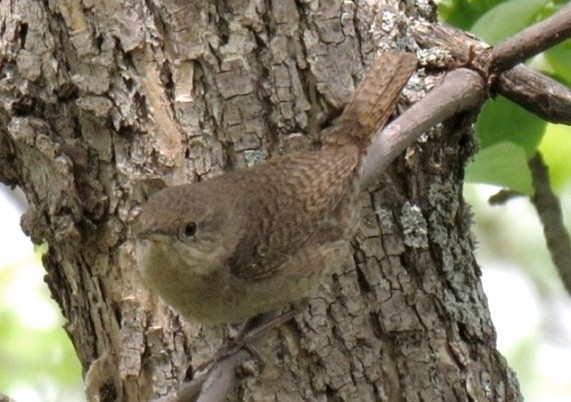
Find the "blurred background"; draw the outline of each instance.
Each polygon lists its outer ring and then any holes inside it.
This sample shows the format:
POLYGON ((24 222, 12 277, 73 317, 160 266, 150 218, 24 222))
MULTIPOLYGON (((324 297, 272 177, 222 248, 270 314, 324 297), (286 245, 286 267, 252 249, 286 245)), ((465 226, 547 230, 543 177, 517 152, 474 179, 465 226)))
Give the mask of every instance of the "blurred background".
MULTIPOLYGON (((513 199, 501 206, 490 206, 487 200, 504 186, 530 195, 529 176, 526 162, 539 148, 549 168, 551 180, 556 193, 561 197, 562 209, 567 222, 571 219, 571 128, 540 122, 501 100, 494 100, 485 106, 477 125, 482 150, 468 168, 465 197, 473 207, 475 223, 473 229, 478 240, 477 257, 483 272, 483 281, 498 336, 498 347, 517 374, 525 400, 532 402, 566 402, 571 400, 571 377, 568 373, 571 360, 571 297, 566 294, 546 248, 543 231, 535 210, 526 196, 513 199), (520 152, 506 152, 505 143, 521 148, 520 152), (504 161, 504 170, 489 162, 498 160, 504 161)), ((19 401, 34 402, 75 402, 84 400, 80 366, 70 342, 63 328, 64 321, 43 280, 44 273, 40 260, 44 247, 34 247, 20 229, 19 219, 25 208, 25 201, 20 193, 12 193, 0 184, 0 315, 0 391, 19 401)), ((463 29, 470 30, 491 44, 549 15, 568 1, 524 0, 450 0, 438 2, 441 19, 463 29)), ((571 42, 567 42, 529 61, 533 67, 571 85, 571 42)))
POLYGON ((33 246, 30 239, 23 234, 19 224, 20 216, 25 210, 25 200, 19 191, 12 192, 0 183, 0 244, 2 248, 0 254, 0 393, 4 393, 19 402, 75 402, 85 400, 81 376, 81 368, 72 345, 63 328, 64 321, 58 306, 51 298, 47 285, 43 282, 44 271, 41 261, 41 255, 47 248, 33 246))

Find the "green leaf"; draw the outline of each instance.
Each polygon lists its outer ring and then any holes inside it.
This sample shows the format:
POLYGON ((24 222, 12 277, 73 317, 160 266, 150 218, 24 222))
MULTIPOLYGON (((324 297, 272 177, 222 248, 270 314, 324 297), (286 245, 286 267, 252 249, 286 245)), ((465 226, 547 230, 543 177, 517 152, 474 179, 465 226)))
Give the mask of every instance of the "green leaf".
POLYGON ((539 147, 547 166, 549 166, 549 174, 552 185, 557 188, 562 188, 569 185, 571 178, 571 140, 571 126, 548 124, 546 128, 545 135, 539 147))
POLYGON ((473 161, 469 163, 466 169, 466 181, 476 183, 483 183, 496 185, 514 190, 529 195, 532 193, 531 177, 529 171, 527 163, 528 158, 522 148, 510 142, 502 142, 482 150, 478 153, 473 161))
POLYGON ((551 71, 546 72, 548 73, 569 86, 571 83, 571 40, 568 40, 544 52, 545 59, 549 64, 551 71))
POLYGON ((454 26, 467 30, 473 25, 480 16, 500 3, 504 2, 506 0, 444 0, 438 2, 438 14, 441 19, 454 26))
POLYGON ((542 10, 550 1, 548 0, 512 0, 497 5, 479 18, 470 30, 475 34, 489 43, 494 44, 522 30, 529 25, 542 10))
POLYGON ((508 141, 521 147, 529 159, 534 155, 545 131, 546 122, 513 103, 502 97, 500 97, 488 102, 483 107, 477 122, 476 127, 477 132, 480 139, 480 148, 484 149, 495 144, 508 141))
POLYGON ((14 309, 14 305, 42 303, 48 304, 57 311, 58 307, 49 297, 49 291, 41 281, 44 272, 40 262, 41 254, 47 247, 37 247, 35 254, 9 266, 0 267, 0 363, 0 390, 10 394, 21 388, 36 389, 40 392, 47 393, 54 396, 42 400, 74 401, 81 400, 78 396, 81 389, 81 367, 71 342, 61 327, 61 321, 53 322, 53 326, 45 327, 37 327, 26 324, 14 309), (11 288, 17 280, 17 276, 21 277, 24 270, 30 289, 16 292, 11 288), (51 388, 47 392, 46 387, 51 388))

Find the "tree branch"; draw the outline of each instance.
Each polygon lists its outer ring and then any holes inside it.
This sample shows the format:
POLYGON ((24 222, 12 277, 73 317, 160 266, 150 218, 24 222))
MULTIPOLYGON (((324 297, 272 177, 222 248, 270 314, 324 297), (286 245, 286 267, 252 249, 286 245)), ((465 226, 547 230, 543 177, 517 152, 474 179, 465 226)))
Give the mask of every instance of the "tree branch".
POLYGON ((481 77, 473 71, 466 69, 458 69, 447 74, 440 85, 436 87, 423 98, 407 110, 394 121, 377 134, 368 149, 367 154, 363 162, 362 180, 364 186, 369 185, 375 175, 386 167, 424 132, 438 123, 460 112, 477 108, 484 102, 486 95, 486 86, 481 77))
MULTIPOLYGON (((443 48, 455 63, 463 63, 479 72, 488 79, 490 72, 499 73, 497 81, 497 92, 544 119, 552 122, 569 124, 571 120, 571 90, 564 86, 522 65, 518 65, 507 71, 503 71, 513 65, 516 56, 527 58, 554 44, 571 37, 570 21, 571 5, 568 5, 549 18, 504 41, 492 49, 489 45, 458 29, 433 24, 417 23, 411 27, 418 45, 428 48, 443 48), (537 37, 538 27, 545 30, 537 37)), ((435 62, 431 60, 427 63, 439 68, 445 67, 451 60, 442 60, 435 62)))
POLYGON ((492 53, 493 67, 494 71, 504 71, 529 58, 563 41, 571 36, 571 3, 570 3, 550 17, 533 25, 495 46, 492 53))
MULTIPOLYGON (((500 44, 490 53, 489 46, 466 33, 453 28, 430 24, 420 23, 414 25, 413 30, 418 43, 427 47, 443 47, 456 59, 476 67, 486 79, 486 83, 476 72, 466 69, 459 69, 448 73, 440 85, 435 88, 423 99, 414 105, 375 136, 363 164, 362 180, 364 186, 370 184, 372 178, 386 167, 427 129, 457 113, 478 107, 484 102, 489 78, 490 65, 497 70, 509 65, 515 60, 513 55, 532 55, 544 49, 547 44, 553 45, 571 36, 570 21, 571 5, 565 7, 549 19, 537 24, 515 36, 518 40, 508 39, 500 44), (537 25, 552 35, 540 34, 541 44, 536 44, 531 38, 537 38, 537 25), (473 51, 478 55, 475 60, 471 60, 473 51)), ((498 92, 548 121, 571 124, 571 91, 562 85, 522 65, 518 65, 506 72, 501 73, 498 82, 498 92)))
POLYGON ((221 402, 226 400, 227 395, 234 386, 236 381, 235 374, 236 368, 247 359, 251 356, 248 350, 242 348, 224 358, 217 361, 205 371, 189 382, 184 383, 179 389, 175 395, 169 395, 154 401, 157 402, 221 402))
MULTIPOLYGON (((480 74, 467 69, 458 69, 447 74, 442 83, 375 136, 363 163, 362 182, 363 186, 370 184, 375 175, 386 167, 424 132, 436 124, 460 112, 479 107, 485 100, 487 86, 491 85, 490 71, 500 72, 497 87, 498 92, 532 112, 549 121, 571 124, 571 91, 564 86, 522 65, 518 65, 504 72, 515 64, 571 36, 571 3, 550 18, 531 27, 499 44, 490 52, 487 45, 460 31, 435 25, 417 24, 414 29, 419 43, 430 47, 443 45, 456 60, 461 60, 476 68, 480 74), (471 60, 474 51, 478 57, 471 60)), ((571 295, 571 243, 563 223, 559 202, 550 187, 546 168, 539 154, 529 162, 536 194, 531 198, 542 221, 549 251, 567 290, 571 295)))
POLYGON ((544 163, 540 153, 537 153, 529 162, 535 194, 530 198, 537 211, 539 217, 542 223, 547 244, 553 262, 559 273, 563 283, 568 293, 571 294, 571 240, 563 222, 562 212, 559 200, 552 190, 550 184, 547 167, 544 163))
POLYGON ((568 88, 546 76, 523 65, 518 65, 500 75, 496 88, 499 93, 533 113, 544 119, 554 123, 571 124, 571 92, 568 88))

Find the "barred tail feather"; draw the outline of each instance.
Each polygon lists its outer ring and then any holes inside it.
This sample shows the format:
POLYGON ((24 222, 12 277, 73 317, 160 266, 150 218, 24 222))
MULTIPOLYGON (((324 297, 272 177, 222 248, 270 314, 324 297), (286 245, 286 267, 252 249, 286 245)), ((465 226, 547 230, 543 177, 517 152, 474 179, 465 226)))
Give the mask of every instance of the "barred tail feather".
POLYGON ((374 135, 387 121, 404 86, 416 68, 417 60, 412 53, 400 53, 390 52, 380 56, 360 84, 335 125, 331 133, 326 140, 325 145, 330 146, 356 145, 363 153, 370 143, 374 135))

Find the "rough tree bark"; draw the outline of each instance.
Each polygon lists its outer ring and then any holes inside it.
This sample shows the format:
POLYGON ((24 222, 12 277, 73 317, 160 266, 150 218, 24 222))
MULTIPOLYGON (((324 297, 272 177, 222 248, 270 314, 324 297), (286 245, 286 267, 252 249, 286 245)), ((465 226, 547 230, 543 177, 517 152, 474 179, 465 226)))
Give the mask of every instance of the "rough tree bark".
MULTIPOLYGON (((31 206, 22 219, 22 227, 36 242, 47 241, 50 248, 44 258, 46 281, 67 320, 66 328, 83 366, 89 400, 140 401, 174 392, 189 362, 195 367, 212 356, 227 334, 226 328, 186 324, 145 290, 135 269, 128 224, 149 193, 165 185, 210 177, 240 166, 249 166, 276 155, 320 144, 320 129, 339 113, 377 49, 417 49, 406 28, 410 19, 434 19, 434 9, 423 1, 279 1, 75 0, 41 1, 9 0, 0 2, 0 180, 23 188, 31 206)), ((364 216, 353 246, 353 256, 311 298, 307 307, 292 322, 270 332, 259 347, 266 363, 263 372, 244 377, 232 398, 236 400, 482 401, 521 400, 517 380, 495 347, 495 336, 473 251, 469 209, 462 198, 463 166, 472 149, 471 115, 462 115, 438 127, 401 157, 359 201, 364 216)), ((406 91, 412 101, 438 79, 421 72, 415 86, 406 91)))

